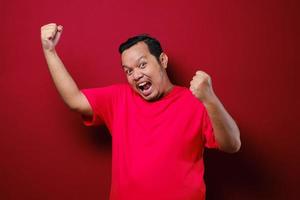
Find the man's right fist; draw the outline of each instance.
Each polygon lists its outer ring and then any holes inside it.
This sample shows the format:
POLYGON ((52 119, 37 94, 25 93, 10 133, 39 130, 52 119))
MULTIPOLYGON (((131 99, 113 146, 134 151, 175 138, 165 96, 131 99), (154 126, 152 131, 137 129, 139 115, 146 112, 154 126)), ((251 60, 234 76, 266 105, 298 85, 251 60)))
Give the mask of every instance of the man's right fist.
POLYGON ((44 49, 44 50, 48 50, 50 51, 54 50, 55 47, 59 40, 62 33, 63 27, 63 26, 55 24, 56 23, 51 23, 46 25, 45 25, 41 27, 41 37, 42 45, 44 49))

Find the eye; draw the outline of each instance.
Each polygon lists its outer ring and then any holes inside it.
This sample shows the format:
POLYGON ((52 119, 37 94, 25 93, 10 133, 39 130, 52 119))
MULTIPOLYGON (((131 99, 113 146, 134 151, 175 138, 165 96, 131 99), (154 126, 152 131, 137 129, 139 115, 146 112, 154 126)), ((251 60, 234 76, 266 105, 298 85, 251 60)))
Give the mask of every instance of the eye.
POLYGON ((125 72, 127 75, 131 75, 133 71, 132 69, 126 69, 125 72))
POLYGON ((146 62, 142 62, 139 66, 142 70, 143 69, 146 67, 147 63, 146 62))

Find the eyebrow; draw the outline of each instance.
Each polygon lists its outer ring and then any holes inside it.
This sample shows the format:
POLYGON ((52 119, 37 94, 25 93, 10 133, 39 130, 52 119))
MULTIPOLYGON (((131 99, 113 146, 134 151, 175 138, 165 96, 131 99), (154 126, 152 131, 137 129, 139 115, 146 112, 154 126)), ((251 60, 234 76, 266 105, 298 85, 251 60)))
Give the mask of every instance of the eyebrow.
MULTIPOLYGON (((138 63, 141 59, 146 58, 145 55, 142 55, 142 56, 138 58, 136 62, 138 63)), ((124 68, 131 68, 127 66, 122 64, 121 62, 121 66, 124 68)))

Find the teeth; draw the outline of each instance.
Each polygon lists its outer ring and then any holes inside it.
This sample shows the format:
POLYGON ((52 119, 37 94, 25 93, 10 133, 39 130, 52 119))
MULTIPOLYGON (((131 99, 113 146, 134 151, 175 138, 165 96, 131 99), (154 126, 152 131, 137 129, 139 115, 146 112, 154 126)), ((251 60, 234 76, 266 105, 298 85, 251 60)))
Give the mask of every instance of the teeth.
POLYGON ((147 82, 142 82, 144 83, 141 83, 137 86, 141 87, 144 86, 147 82))

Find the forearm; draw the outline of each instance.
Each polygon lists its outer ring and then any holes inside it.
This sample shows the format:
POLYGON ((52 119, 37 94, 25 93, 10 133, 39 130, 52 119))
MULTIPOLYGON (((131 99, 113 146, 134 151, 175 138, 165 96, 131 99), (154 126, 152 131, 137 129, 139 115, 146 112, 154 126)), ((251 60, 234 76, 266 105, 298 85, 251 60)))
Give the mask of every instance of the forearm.
POLYGON ((51 50, 47 50, 43 49, 46 61, 48 65, 49 70, 54 83, 60 95, 65 103, 72 109, 76 109, 76 96, 79 95, 80 91, 77 86, 75 82, 65 67, 63 63, 56 52, 55 49, 50 51, 51 50))
POLYGON ((240 137, 240 133, 238 128, 235 122, 229 114, 224 107, 221 102, 215 94, 213 90, 210 76, 206 73, 202 71, 197 71, 195 75, 190 83, 190 89, 194 96, 202 102, 206 108, 214 130, 214 134, 220 149, 226 152, 232 153, 238 151, 241 145, 240 137))
POLYGON ((206 108, 212 124, 214 130, 214 134, 220 149, 220 150, 231 153, 237 152, 240 148, 241 145, 239 128, 233 119, 226 110, 217 96, 213 94, 204 104, 206 108))

